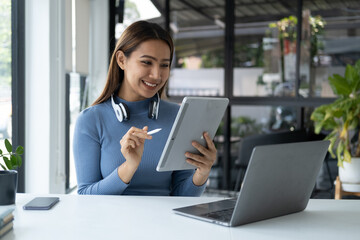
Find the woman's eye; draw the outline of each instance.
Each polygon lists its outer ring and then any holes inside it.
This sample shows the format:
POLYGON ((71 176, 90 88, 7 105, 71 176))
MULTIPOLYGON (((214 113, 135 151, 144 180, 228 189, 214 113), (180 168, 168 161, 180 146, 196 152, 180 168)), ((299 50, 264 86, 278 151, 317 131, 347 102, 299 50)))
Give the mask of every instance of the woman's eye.
POLYGON ((168 68, 169 66, 169 64, 161 64, 161 67, 168 68))
POLYGON ((141 62, 147 65, 151 65, 151 62, 149 61, 143 61, 141 62))

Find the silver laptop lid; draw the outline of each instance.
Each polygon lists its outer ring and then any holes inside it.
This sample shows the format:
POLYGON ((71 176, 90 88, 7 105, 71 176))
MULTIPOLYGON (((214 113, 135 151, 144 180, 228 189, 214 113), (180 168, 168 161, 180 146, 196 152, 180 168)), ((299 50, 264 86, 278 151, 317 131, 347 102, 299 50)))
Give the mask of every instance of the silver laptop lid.
POLYGON ((312 141, 306 142, 260 146, 254 148, 238 198, 230 224, 231 226, 235 226, 243 224, 280 216, 304 210, 308 203, 311 194, 315 184, 316 178, 327 152, 329 141, 312 141))

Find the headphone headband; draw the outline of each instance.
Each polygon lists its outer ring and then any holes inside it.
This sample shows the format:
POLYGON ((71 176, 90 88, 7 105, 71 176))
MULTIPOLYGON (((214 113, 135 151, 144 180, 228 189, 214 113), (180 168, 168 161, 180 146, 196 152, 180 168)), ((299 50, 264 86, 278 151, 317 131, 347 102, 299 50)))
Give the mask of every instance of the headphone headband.
MULTIPOLYGON (((130 113, 129 109, 125 103, 122 103, 116 104, 114 98, 114 94, 112 94, 111 97, 111 103, 114 110, 116 116, 119 122, 126 121, 130 119, 130 113)), ((159 93, 156 93, 156 95, 154 95, 150 101, 149 105, 149 109, 148 116, 150 119, 157 119, 158 117, 159 108, 160 102, 160 98, 159 93)))

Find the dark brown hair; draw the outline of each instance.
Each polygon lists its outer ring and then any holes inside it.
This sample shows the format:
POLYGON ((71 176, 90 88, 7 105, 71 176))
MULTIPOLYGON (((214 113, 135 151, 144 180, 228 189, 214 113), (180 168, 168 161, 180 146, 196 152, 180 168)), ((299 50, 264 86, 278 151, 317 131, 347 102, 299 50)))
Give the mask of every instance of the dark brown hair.
MULTIPOLYGON (((119 50, 123 51, 125 56, 129 57, 134 50, 142 43, 148 40, 162 40, 167 43, 170 49, 170 65, 171 65, 174 49, 173 41, 169 33, 162 28, 157 24, 144 21, 137 21, 127 27, 117 42, 115 49, 112 55, 108 72, 106 84, 102 92, 92 105, 100 104, 110 98, 113 93, 119 90, 123 80, 124 76, 124 71, 118 66, 116 58, 116 54, 119 50)), ((161 97, 165 85, 158 92, 161 97)))

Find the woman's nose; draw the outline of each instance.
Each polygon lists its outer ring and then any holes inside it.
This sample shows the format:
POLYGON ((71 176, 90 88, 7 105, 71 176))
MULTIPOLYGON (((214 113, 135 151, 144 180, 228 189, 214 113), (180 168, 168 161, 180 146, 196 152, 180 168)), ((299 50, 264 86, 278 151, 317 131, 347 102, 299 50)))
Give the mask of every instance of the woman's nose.
POLYGON ((161 79, 161 71, 159 66, 156 66, 152 67, 150 74, 150 77, 154 79, 161 79))

